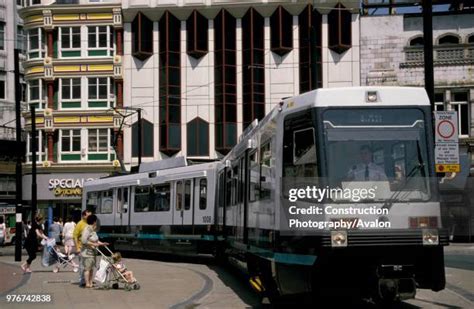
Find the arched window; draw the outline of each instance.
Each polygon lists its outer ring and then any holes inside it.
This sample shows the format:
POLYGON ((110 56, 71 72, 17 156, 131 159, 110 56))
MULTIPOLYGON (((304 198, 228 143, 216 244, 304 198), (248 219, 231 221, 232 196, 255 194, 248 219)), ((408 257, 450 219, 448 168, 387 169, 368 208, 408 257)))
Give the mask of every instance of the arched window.
POLYGON ((438 43, 439 45, 450 44, 459 44, 459 37, 458 37, 454 35, 448 35, 450 34, 442 36, 438 39, 438 43))
POLYGON ((473 34, 469 36, 467 40, 467 43, 472 44, 474 44, 474 34, 473 34))
POLYGON ((409 46, 417 47, 418 46, 423 46, 424 44, 424 40, 422 36, 419 36, 414 38, 409 41, 409 46))

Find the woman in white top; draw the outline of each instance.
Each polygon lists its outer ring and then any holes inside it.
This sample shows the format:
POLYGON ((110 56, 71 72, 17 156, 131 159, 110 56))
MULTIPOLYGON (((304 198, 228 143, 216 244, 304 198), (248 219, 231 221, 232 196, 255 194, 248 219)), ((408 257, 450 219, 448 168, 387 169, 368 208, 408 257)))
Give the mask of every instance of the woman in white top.
POLYGON ((63 235, 65 250, 66 255, 69 255, 73 250, 74 243, 73 236, 73 232, 75 228, 76 224, 72 221, 72 217, 67 217, 67 221, 64 225, 62 233, 63 233, 63 235))

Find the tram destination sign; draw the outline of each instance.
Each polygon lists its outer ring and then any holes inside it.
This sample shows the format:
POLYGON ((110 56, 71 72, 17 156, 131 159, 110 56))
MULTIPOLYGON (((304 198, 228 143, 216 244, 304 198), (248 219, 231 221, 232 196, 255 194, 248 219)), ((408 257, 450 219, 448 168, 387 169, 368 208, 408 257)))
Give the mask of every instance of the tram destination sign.
POLYGON ((435 121, 435 141, 436 145, 435 150, 435 158, 436 172, 460 172, 459 150, 458 137, 458 116, 456 111, 434 111, 435 121))

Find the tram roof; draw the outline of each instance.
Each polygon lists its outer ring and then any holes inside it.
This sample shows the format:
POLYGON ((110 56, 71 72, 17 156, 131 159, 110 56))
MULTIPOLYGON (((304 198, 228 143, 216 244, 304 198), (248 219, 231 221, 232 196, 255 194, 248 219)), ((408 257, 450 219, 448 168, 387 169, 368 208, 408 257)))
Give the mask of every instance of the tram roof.
POLYGON ((385 106, 421 106, 430 105, 429 99, 424 88, 415 87, 364 86, 366 87, 323 88, 315 90, 284 100, 283 110, 301 106, 330 107, 362 107, 385 106), (377 99, 373 103, 367 100, 368 95, 376 93, 377 99))
POLYGON ((429 106, 430 102, 425 89, 420 87, 371 86, 365 86, 361 87, 320 88, 300 95, 284 99, 278 104, 263 119, 258 122, 252 122, 252 128, 247 128, 239 138, 237 145, 224 157, 223 162, 228 159, 240 153, 247 147, 248 139, 255 135, 257 131, 262 129, 272 119, 288 114, 314 107, 326 108, 329 107, 352 107, 356 108, 367 107, 382 107, 425 106, 429 106), (368 101, 368 94, 376 94, 376 100, 372 102, 368 101))

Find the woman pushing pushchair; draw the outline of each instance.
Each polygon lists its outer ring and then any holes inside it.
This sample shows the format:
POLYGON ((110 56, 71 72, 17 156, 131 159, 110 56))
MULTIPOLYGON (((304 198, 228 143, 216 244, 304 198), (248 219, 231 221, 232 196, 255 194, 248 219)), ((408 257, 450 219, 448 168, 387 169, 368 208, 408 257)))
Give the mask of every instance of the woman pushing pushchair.
POLYGON ((140 286, 132 271, 128 270, 123 262, 121 254, 119 252, 113 253, 106 245, 104 250, 97 248, 97 252, 102 256, 99 269, 96 274, 94 280, 102 284, 102 287, 107 288, 105 289, 112 287, 116 289, 119 287, 119 284, 123 284, 125 290, 129 291, 133 289, 138 290, 140 286))
POLYGON ((87 219, 87 226, 82 233, 81 241, 82 243, 81 254, 84 271, 85 287, 88 288, 93 288, 93 283, 92 281, 93 277, 93 270, 96 265, 96 249, 100 246, 108 245, 108 243, 102 242, 100 241, 96 232, 97 222, 97 216, 91 214, 87 219))

